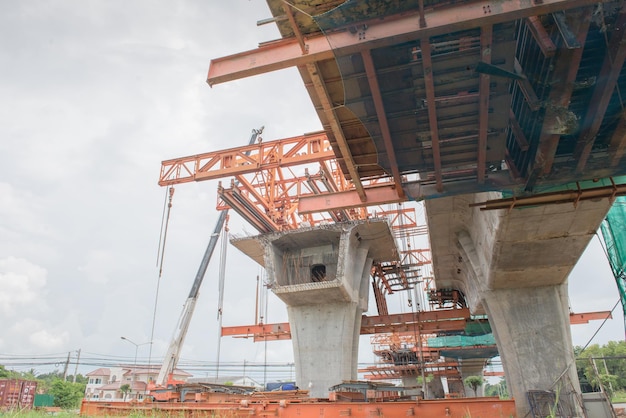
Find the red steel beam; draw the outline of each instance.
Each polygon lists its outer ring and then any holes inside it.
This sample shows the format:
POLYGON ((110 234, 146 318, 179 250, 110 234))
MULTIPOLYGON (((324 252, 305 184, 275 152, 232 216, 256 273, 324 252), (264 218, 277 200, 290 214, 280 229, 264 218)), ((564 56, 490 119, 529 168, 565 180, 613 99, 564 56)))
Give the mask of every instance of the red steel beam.
POLYGON ((440 332, 463 331, 466 324, 466 319, 450 319, 452 320, 438 321, 433 321, 406 323, 397 323, 381 325, 361 326, 361 334, 364 335, 395 332, 409 332, 430 334, 434 334, 440 332))
POLYGON ((483 371, 483 376, 487 377, 489 376, 496 377, 500 377, 504 376, 504 371, 483 371))
POLYGON ((257 49, 211 60, 207 81, 210 86, 217 84, 282 69, 334 58, 336 54, 343 55, 427 37, 520 19, 579 7, 595 5, 598 0, 545 0, 539 1, 517 0, 497 2, 497 7, 477 1, 459 3, 446 7, 434 8, 424 12, 427 26, 419 27, 420 16, 418 12, 392 17, 368 21, 365 36, 360 38, 346 30, 326 33, 325 35, 314 35, 306 38, 307 53, 303 54, 300 43, 294 38, 278 40, 264 44, 257 49))
POLYGON ((621 196, 626 195, 626 184, 615 184, 613 185, 586 189, 572 190, 566 190, 555 192, 544 193, 528 196, 524 196, 500 199, 489 200, 482 202, 471 203, 469 207, 480 207, 480 210, 509 209, 516 207, 521 207, 546 204, 575 203, 583 200, 598 199, 606 198, 613 199, 617 196, 621 196))
MULTIPOLYGON (((558 80, 557 84, 552 86, 549 96, 538 148, 532 170, 535 177, 550 174, 561 135, 558 126, 563 118, 562 111, 567 111, 581 60, 583 51, 582 47, 573 49, 562 48, 555 63, 553 80, 558 80)), ((577 34, 577 38, 581 45, 584 45, 590 23, 592 8, 588 8, 568 14, 568 22, 573 32, 577 34)))
MULTIPOLYGON (((478 147, 477 172, 477 180, 481 185, 485 180, 487 145, 488 123, 489 117, 490 75, 481 72, 479 84, 479 124, 478 147)), ((481 28, 480 42, 481 56, 482 62, 486 64, 491 64, 492 37, 493 33, 491 24, 481 28)))
POLYGON ((466 308, 462 308, 460 309, 450 309, 418 312, 414 313, 395 314, 384 316, 362 316, 362 326, 375 326, 401 323, 416 322, 423 322, 442 321, 456 319, 470 319, 470 311, 466 308))
POLYGON ((318 212, 325 212, 333 210, 357 208, 365 205, 369 206, 382 205, 407 201, 406 197, 403 198, 399 196, 397 189, 395 185, 389 185, 387 186, 377 186, 364 189, 367 201, 363 202, 358 194, 355 190, 319 195, 303 196, 299 198, 298 205, 298 213, 302 214, 306 214, 318 212))
POLYGON ((533 88, 532 85, 524 73, 524 71, 516 57, 514 60, 514 72, 523 78, 516 80, 519 88, 524 96, 529 107, 532 111, 536 111, 540 109, 542 104, 533 88))
POLYGON ((547 58, 553 57, 556 51, 556 47, 550 37, 545 28, 542 24, 540 19, 536 16, 531 16, 526 19, 528 29, 533 36, 535 40, 540 48, 544 56, 547 58))
POLYGON ((529 143, 513 111, 510 108, 509 113, 509 120, 511 129, 514 137, 521 151, 527 151, 529 148, 529 143))
POLYGON ((610 164, 612 168, 618 165, 623 156, 626 151, 626 117, 623 113, 613 134, 611 139, 609 148, 610 150, 611 159, 610 164))
MULTIPOLYGON (((381 334, 393 332, 410 334, 419 331, 421 335, 443 331, 460 331, 464 329, 466 322, 470 317, 469 309, 463 308, 461 309, 451 309, 435 311, 426 311, 415 313, 396 314, 375 316, 362 316, 360 335, 381 334)), ((275 323, 273 324, 265 324, 222 327, 222 336, 230 336, 244 338, 252 338, 256 341, 270 341, 291 339, 290 323, 275 323)), ((599 312, 576 313, 570 313, 570 325, 586 324, 592 320, 601 320, 612 318, 611 311, 597 311, 599 312)))
POLYGON ((626 56, 626 42, 624 42, 624 38, 626 30, 626 2, 622 8, 613 29, 603 64, 598 77, 598 81, 589 104, 587 113, 583 121, 583 129, 579 136, 574 155, 578 159, 577 168, 577 172, 582 172, 585 167, 608 106, 611 97, 613 93, 626 56))
POLYGON ((283 335, 287 335, 287 339, 291 338, 289 323, 276 323, 272 324, 261 324, 255 325, 233 326, 222 327, 221 336, 233 336, 246 338, 261 335, 269 337, 268 339, 273 339, 272 337, 276 337, 275 339, 283 339, 278 337, 283 335))
POLYGON ((392 173, 393 177, 399 197, 404 198, 404 193, 402 187, 402 183, 394 148, 388 123, 382 96, 378 82, 375 66, 371 54, 370 50, 366 50, 361 53, 369 86, 374 104, 377 117, 383 139, 384 146, 392 173))
POLYGON ((575 313, 570 313, 570 324, 572 325, 585 324, 592 320, 597 320, 612 319, 612 315, 611 311, 597 311, 599 312, 575 313))
MULTIPOLYGON (((427 311, 415 313, 374 316, 362 316, 361 327, 361 334, 370 334, 388 332, 397 329, 402 332, 413 332, 413 326, 417 326, 423 332, 430 332, 440 330, 462 330, 470 314, 468 308, 435 311, 427 311), (409 329, 398 329, 403 327, 409 329), (445 326, 437 324, 446 324, 445 326)), ((251 337, 262 340, 263 338, 272 339, 289 339, 291 335, 289 323, 275 323, 273 324, 265 324, 222 327, 222 336, 238 336, 246 338, 251 337)))
POLYGON ((353 156, 335 110, 335 106, 332 102, 319 68, 317 64, 313 63, 306 64, 306 70, 310 77, 313 84, 313 88, 322 106, 325 115, 327 119, 340 151, 357 193, 363 203, 366 199, 363 185, 360 178, 357 165, 355 164, 353 156))
POLYGON ((428 115, 433 157, 434 171, 436 182, 436 188, 438 192, 443 192, 442 174, 441 153, 439 141, 438 128, 435 99, 435 90, 432 65, 430 40, 426 38, 420 41, 422 56, 424 79, 428 109, 428 115))

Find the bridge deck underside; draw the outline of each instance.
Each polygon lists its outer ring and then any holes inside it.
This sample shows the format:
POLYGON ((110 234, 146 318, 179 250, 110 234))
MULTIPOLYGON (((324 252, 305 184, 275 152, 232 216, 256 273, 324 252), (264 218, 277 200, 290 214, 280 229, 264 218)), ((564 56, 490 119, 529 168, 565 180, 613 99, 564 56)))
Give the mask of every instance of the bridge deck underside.
POLYGON ((335 56, 298 67, 346 177, 404 176, 418 172, 420 189, 408 187, 404 177, 402 181, 409 197, 417 198, 491 190, 534 191, 545 185, 559 185, 580 180, 622 175, 626 170, 621 160, 626 143, 626 124, 623 114, 622 96, 626 93, 626 75, 622 66, 626 49, 622 40, 626 19, 620 2, 534 2, 532 8, 517 0, 502 2, 502 9, 488 6, 477 15, 476 10, 482 3, 462 1, 419 1, 391 2, 371 0, 366 2, 315 2, 295 0, 293 9, 287 11, 281 0, 267 0, 284 38, 300 37, 305 46, 308 39, 326 35, 335 56), (416 30, 411 34, 394 34, 394 23, 414 18, 416 30), (355 36, 351 45, 335 43, 335 33, 350 32, 355 36), (456 16, 455 20, 440 22, 443 16, 456 16))

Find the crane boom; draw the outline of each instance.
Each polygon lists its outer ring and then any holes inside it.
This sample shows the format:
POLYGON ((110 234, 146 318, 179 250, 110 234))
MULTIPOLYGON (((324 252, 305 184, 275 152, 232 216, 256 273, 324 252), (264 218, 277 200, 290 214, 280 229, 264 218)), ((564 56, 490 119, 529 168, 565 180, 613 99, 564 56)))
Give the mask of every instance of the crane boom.
MULTIPOLYGON (((185 303, 175 331, 156 381, 156 386, 164 386, 169 375, 172 374, 176 367, 180 356, 180 352, 195 308, 201 285, 219 237, 228 216, 228 210, 223 210, 220 214, 204 254, 196 275, 187 299, 185 303)), ((257 141, 257 137, 263 132, 263 126, 259 129, 253 129, 249 144, 252 145, 257 141)))

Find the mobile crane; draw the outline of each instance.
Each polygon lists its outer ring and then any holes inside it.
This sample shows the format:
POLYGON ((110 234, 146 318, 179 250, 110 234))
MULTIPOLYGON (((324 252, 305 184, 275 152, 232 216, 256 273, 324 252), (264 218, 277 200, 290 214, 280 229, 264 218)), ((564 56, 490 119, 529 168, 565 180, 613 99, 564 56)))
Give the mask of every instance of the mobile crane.
MULTIPOLYGON (((153 384, 149 385, 149 389, 154 400, 161 401, 171 401, 173 393, 167 390, 172 389, 175 384, 184 382, 175 381, 172 376, 180 357, 180 352, 190 324, 199 294, 199 290, 204 278, 207 269, 221 232, 228 217, 228 210, 222 210, 219 216, 199 267, 190 291, 185 303, 174 334, 166 354, 158 376, 156 380, 153 384)), ((262 132, 264 128, 253 129, 248 145, 252 145, 257 142, 258 137, 262 132)))

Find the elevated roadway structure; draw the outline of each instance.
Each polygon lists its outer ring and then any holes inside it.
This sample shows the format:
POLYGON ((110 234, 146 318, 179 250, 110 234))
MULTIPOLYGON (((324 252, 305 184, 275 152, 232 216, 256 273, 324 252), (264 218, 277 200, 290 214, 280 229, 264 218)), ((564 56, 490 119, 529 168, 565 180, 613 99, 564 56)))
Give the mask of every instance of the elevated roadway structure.
POLYGON ((581 413, 579 386, 573 359, 567 307, 567 277, 616 197, 624 194, 626 131, 624 59, 626 55, 626 6, 623 1, 557 0, 441 1, 437 0, 379 1, 350 1, 267 0, 272 15, 262 22, 276 23, 283 38, 261 44, 258 49, 212 60, 207 80, 210 85, 296 66, 308 91, 344 177, 353 184, 352 191, 298 199, 298 214, 344 210, 386 202, 425 199, 437 288, 459 290, 473 313, 487 313, 502 357, 510 391, 515 398, 518 417, 531 413, 526 394, 535 390, 556 390, 573 415, 581 413), (368 187, 372 179, 387 179, 384 187, 368 187))

